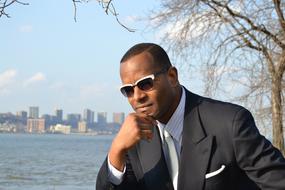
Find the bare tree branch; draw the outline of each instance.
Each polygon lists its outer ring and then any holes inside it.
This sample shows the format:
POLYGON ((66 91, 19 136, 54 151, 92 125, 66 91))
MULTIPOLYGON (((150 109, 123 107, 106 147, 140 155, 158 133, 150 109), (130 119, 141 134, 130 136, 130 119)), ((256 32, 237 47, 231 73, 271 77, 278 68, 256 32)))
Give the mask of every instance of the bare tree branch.
POLYGON ((3 15, 6 16, 8 18, 10 18, 9 14, 6 13, 5 10, 7 8, 13 4, 29 5, 29 3, 25 3, 21 1, 17 0, 3 0, 5 1, 1 3, 1 0, 0 3, 0 19, 3 15))
MULTIPOLYGON (((135 32, 135 30, 128 27, 122 23, 118 17, 119 14, 117 12, 114 5, 113 4, 112 0, 97 0, 99 4, 104 10, 107 15, 109 15, 109 13, 115 17, 117 22, 124 28, 130 32, 135 32)), ((72 0, 74 8, 74 17, 75 23, 77 20, 77 4, 82 2, 87 3, 90 1, 88 0, 72 0)))
POLYGON ((226 4, 222 4, 221 2, 214 0, 210 1, 212 2, 216 5, 220 7, 222 7, 226 9, 230 15, 234 18, 238 18, 242 19, 248 23, 252 28, 252 30, 254 30, 262 32, 274 40, 276 44, 278 44, 281 48, 285 48, 285 44, 283 43, 274 35, 268 30, 266 28, 264 25, 260 25, 260 26, 254 24, 249 17, 247 17, 234 11, 226 4))
POLYGON ((74 8, 74 21, 77 22, 77 7, 76 3, 81 3, 81 1, 79 0, 72 0, 74 8))
POLYGON ((273 0, 273 1, 277 15, 278 15, 278 19, 281 27, 285 33, 285 22, 283 13, 281 9, 281 1, 279 0, 273 0))

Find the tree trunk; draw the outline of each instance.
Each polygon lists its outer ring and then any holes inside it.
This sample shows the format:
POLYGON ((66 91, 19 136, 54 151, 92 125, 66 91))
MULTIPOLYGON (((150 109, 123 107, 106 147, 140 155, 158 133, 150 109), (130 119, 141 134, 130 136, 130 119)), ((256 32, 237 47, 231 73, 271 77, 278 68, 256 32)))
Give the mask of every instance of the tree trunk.
POLYGON ((272 113, 272 117, 273 137, 273 145, 279 149, 285 157, 284 139, 283 134, 283 115, 282 102, 281 95, 282 91, 281 86, 282 82, 282 74, 280 78, 280 76, 272 76, 272 87, 271 91, 272 99, 271 97, 272 113))

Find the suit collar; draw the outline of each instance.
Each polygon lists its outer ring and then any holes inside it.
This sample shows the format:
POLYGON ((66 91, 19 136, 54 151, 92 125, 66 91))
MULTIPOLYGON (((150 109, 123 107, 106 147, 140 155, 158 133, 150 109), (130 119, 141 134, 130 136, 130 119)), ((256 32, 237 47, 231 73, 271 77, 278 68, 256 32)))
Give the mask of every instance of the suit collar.
POLYGON ((191 139, 193 143, 197 143, 201 140, 206 137, 206 135, 202 126, 199 113, 199 106, 202 102, 202 97, 192 93, 190 91, 186 90, 186 102, 185 106, 184 123, 183 134, 186 134, 184 138, 190 138, 191 139))
POLYGON ((196 190, 202 190, 204 186, 205 180, 205 176, 207 169, 211 151, 213 139, 213 136, 206 134, 203 127, 201 119, 200 120, 199 106, 202 102, 203 98, 188 91, 186 91, 186 101, 184 121, 182 140, 181 160, 179 166, 178 189, 179 190, 189 189, 189 186, 196 190))

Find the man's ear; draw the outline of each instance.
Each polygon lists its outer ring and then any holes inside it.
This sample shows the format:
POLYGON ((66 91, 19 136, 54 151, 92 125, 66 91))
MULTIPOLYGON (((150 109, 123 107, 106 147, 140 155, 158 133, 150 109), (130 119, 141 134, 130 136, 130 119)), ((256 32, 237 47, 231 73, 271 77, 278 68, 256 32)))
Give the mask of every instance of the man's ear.
POLYGON ((174 67, 170 67, 168 70, 168 79, 170 83, 173 87, 175 87, 179 85, 178 74, 178 72, 176 68, 174 67))

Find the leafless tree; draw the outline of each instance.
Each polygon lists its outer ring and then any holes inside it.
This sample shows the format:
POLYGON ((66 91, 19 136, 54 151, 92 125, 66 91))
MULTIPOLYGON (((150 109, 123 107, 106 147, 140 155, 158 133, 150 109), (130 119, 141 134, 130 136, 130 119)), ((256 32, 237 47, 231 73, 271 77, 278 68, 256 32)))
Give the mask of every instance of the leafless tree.
POLYGON ((159 28, 163 31, 163 41, 168 44, 171 50, 178 56, 186 57, 188 61, 184 64, 187 64, 195 62, 204 72, 206 84, 206 94, 212 95, 220 89, 231 88, 231 85, 237 84, 241 84, 243 87, 237 98, 256 110, 257 115, 263 118, 267 118, 271 111, 271 117, 273 133, 273 143, 285 155, 283 131, 284 83, 283 75, 285 70, 285 24, 284 13, 285 3, 280 0, 180 0, 173 1, 168 0, 162 0, 160 9, 153 11, 151 18, 151 23, 156 29, 159 28))

